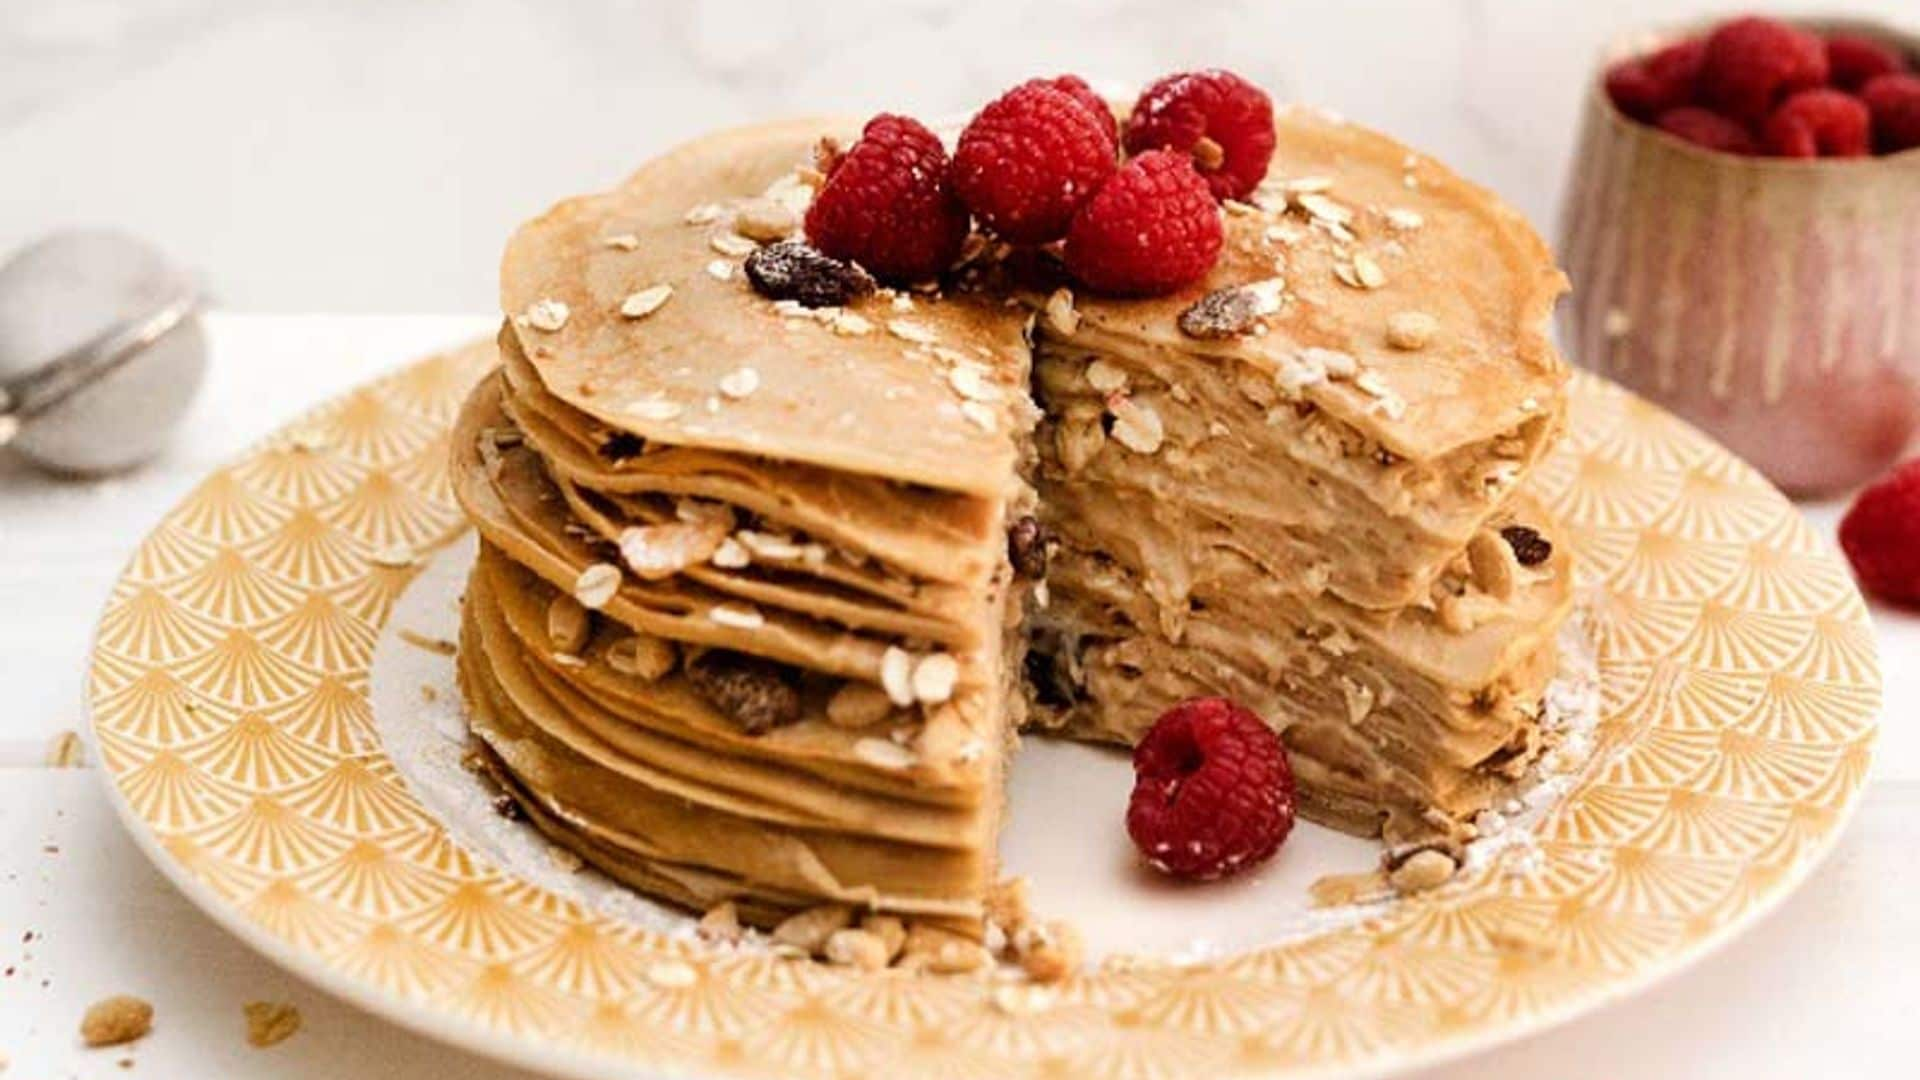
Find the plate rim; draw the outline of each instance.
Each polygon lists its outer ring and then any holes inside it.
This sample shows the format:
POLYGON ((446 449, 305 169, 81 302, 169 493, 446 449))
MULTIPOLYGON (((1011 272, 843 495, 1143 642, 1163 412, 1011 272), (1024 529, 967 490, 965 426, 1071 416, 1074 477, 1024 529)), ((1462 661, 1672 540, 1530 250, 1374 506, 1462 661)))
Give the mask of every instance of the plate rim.
MULTIPOLYGON (((88 636, 86 663, 79 677, 84 739, 118 822, 149 862, 204 915, 276 966, 369 1015, 466 1052, 529 1071, 585 1079, 615 1074, 637 1080, 715 1080, 732 1074, 710 1072, 692 1060, 644 1065, 556 1042, 542 1043, 429 1003, 411 1000, 396 990, 339 970, 324 954, 273 934, 164 849, 156 827, 133 806, 102 751, 91 673, 116 591, 132 570, 146 541, 208 478, 254 458, 307 419, 356 394, 370 390, 458 350, 455 345, 416 355, 366 376, 289 415, 259 437, 195 473, 195 484, 180 493, 146 529, 116 573, 88 636)), ((1342 1061, 1235 1074, 1286 1077, 1381 1077, 1441 1065, 1540 1035, 1617 1004, 1689 970, 1772 916, 1827 860, 1856 815, 1880 765, 1878 749, 1885 704, 1880 640, 1872 636, 1872 720, 1858 737, 1866 758, 1860 780, 1838 805, 1830 827, 1807 846, 1775 884, 1731 918, 1620 977, 1607 979, 1532 1013, 1342 1061)), ((1657 413, 1664 422, 1684 429, 1745 469, 1753 467, 1692 423, 1596 372, 1575 368, 1573 376, 1657 413)), ((1784 501, 1794 520, 1807 524, 1801 508, 1766 480, 1766 489, 1784 501)), ((1828 538, 1821 536, 1823 558, 1839 558, 1828 538)), ((473 527, 464 522, 452 536, 465 536, 473 527)), ((422 550, 428 558, 450 540, 422 550)), ((477 852, 475 858, 500 869, 477 852)), ((1862 621, 1873 630, 1870 613, 1862 621)))

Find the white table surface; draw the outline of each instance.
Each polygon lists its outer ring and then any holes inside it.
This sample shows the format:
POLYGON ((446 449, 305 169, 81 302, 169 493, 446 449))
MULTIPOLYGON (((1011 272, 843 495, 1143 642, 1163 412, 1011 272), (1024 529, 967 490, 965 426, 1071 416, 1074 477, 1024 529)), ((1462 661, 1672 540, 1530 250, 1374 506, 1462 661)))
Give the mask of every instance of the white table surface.
MULTIPOLYGON (((218 315, 210 323, 216 362, 187 431, 161 460, 132 476, 86 487, 52 481, 0 456, 0 676, 8 695, 0 716, 0 1053, 13 1061, 5 1077, 116 1077, 130 1055, 137 1075, 167 1077, 445 1077, 492 1080, 525 1075, 434 1044, 312 991, 229 937, 176 893, 123 834, 93 769, 51 769, 44 764, 48 741, 81 723, 80 678, 94 620, 110 585, 142 535, 206 470, 314 402, 418 355, 487 331, 492 320, 479 317, 343 317, 218 315), (129 1052, 81 1050, 74 1032, 88 1002, 119 991, 141 994, 158 1007, 156 1032, 129 1052), (305 1029, 278 1047, 258 1051, 245 1044, 241 1006, 251 1000, 291 1000, 305 1014, 305 1029)), ((1762 924, 1684 975, 1559 1030, 1435 1071, 1433 1078, 1615 1078, 1625 1076, 1737 1076, 1754 1080, 1831 1075, 1836 1053, 1848 1054, 1845 1075, 1906 1075, 1920 1055, 1920 979, 1913 970, 1920 930, 1920 734, 1911 718, 1920 698, 1920 617, 1876 608, 1888 700, 1875 771, 1858 815, 1821 871, 1762 924)), ((1814 507, 1810 515, 1830 530, 1837 507, 1814 507)))

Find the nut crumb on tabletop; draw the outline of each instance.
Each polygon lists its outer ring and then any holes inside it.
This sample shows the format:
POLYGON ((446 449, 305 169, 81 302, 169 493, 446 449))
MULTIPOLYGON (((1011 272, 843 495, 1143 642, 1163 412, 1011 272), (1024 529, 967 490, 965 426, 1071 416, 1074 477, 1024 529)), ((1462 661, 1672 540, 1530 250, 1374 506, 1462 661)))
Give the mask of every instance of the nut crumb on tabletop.
POLYGON ((80 1023, 80 1034, 86 1046, 95 1047, 121 1045, 141 1039, 151 1031, 154 1017, 154 1007, 144 999, 129 995, 115 995, 97 1001, 87 1009, 80 1023))
POLYGON ((243 1006, 249 1044, 257 1048, 268 1048, 285 1041, 300 1030, 303 1020, 299 1009, 291 1003, 260 1001, 252 1001, 243 1006))

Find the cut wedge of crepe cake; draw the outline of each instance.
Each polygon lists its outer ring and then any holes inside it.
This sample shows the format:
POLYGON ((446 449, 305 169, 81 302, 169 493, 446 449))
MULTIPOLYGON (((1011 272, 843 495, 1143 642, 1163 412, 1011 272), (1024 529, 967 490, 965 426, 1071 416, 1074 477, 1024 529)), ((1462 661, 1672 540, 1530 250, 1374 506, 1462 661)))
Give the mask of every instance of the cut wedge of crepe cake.
MULTIPOLYGON (((1074 296, 1048 264, 975 239, 967 266, 938 288, 875 291, 840 307, 808 308, 758 295, 740 265, 756 245, 796 230, 811 192, 810 148, 850 125, 802 120, 713 135, 655 160, 615 190, 563 202, 516 233, 502 263, 501 369, 474 392, 453 435, 455 491, 482 538, 463 609, 459 675, 488 768, 542 831, 631 887, 701 911, 726 902, 763 926, 820 905, 896 917, 927 931, 978 939, 994 888, 1005 771, 1021 730, 1130 744, 1172 703, 1200 694, 1236 697, 1282 730, 1309 818, 1387 840, 1391 852, 1459 850, 1474 814, 1502 795, 1539 750, 1539 710, 1572 594, 1568 558, 1526 478, 1561 433, 1566 373, 1545 332, 1562 280, 1533 231, 1488 194, 1387 138, 1306 110, 1281 110, 1274 168, 1252 203, 1227 206, 1225 251, 1206 282, 1152 301, 1074 296), (1210 293, 1252 289, 1262 316, 1238 333, 1195 336, 1181 316, 1210 293)), ((1034 823, 1045 828, 1111 828, 1100 821, 1034 823)))

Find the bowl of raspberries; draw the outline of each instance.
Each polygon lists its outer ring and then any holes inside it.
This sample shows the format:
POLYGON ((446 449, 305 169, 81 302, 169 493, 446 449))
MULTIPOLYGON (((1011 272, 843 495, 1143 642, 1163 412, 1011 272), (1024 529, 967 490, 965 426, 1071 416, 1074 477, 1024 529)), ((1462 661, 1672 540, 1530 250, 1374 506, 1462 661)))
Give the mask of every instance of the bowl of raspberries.
POLYGON ((1822 494, 1855 486, 1888 465, 1920 427, 1920 112, 1920 35, 1860 21, 1791 21, 1748 16, 1636 36, 1611 48, 1592 81, 1561 220, 1561 254, 1576 291, 1562 310, 1564 338, 1572 357, 1693 420, 1794 494, 1822 494))

